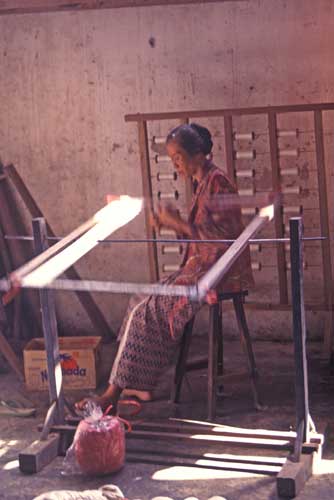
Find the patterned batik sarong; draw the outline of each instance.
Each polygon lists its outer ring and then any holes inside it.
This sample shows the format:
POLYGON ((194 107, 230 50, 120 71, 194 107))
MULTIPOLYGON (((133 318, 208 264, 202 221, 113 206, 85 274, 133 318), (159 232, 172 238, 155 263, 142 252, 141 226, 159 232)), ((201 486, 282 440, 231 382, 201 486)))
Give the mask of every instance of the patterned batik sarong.
MULTIPOLYGON (((157 380, 163 369, 168 366, 182 336, 185 325, 201 307, 200 303, 190 301, 187 297, 159 296, 143 296, 132 298, 119 333, 119 349, 112 370, 109 381, 123 388, 130 388, 138 390, 151 390, 155 387, 157 380)), ((239 205, 232 205, 221 211, 219 204, 211 202, 215 197, 226 194, 236 194, 235 188, 220 169, 208 162, 205 168, 205 174, 196 189, 193 199, 188 222, 192 229, 193 239, 235 239, 242 231, 241 211, 239 205)), ((163 280, 164 284, 185 285, 196 284, 201 276, 216 262, 229 246, 223 243, 188 243, 180 270, 163 280)), ((248 249, 239 258, 216 289, 221 292, 238 291, 248 289, 253 283, 248 249)))

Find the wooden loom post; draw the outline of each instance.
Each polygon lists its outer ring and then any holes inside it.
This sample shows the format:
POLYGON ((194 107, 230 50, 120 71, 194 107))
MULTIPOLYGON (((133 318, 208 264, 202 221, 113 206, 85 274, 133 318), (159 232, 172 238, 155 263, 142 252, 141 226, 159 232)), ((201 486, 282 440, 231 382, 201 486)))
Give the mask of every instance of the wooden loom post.
MULTIPOLYGON (((62 388, 62 374, 60 360, 58 334, 54 295, 53 291, 42 288, 39 291, 41 306, 42 320, 46 354, 47 356, 47 367, 50 405, 56 402, 53 421, 56 423, 64 423, 64 402, 62 388)), ((47 238, 47 233, 45 219, 41 218, 36 218, 32 220, 36 254, 44 251, 48 247, 47 238)))
MULTIPOLYGON (((148 147, 147 121, 138 121, 137 125, 138 127, 138 139, 140 155, 140 161, 142 176, 142 182, 143 196, 145 200, 145 204, 144 208, 145 212, 145 218, 147 237, 149 239, 155 239, 156 237, 155 231, 150 222, 150 212, 153 208, 151 173, 150 172, 150 163, 148 147)), ((154 282, 158 281, 159 277, 157 247, 155 242, 149 242, 148 245, 149 266, 150 274, 150 280, 154 282)))
MULTIPOLYGON (((275 112, 268 112, 268 124, 270 147, 270 151, 272 171, 272 185, 274 192, 279 193, 281 188, 280 181, 279 156, 277 138, 277 117, 275 112)), ((277 243, 277 259, 279 283, 280 304, 288 304, 288 292, 286 268, 285 248, 284 243, 277 243)), ((275 205, 275 210, 274 217, 276 238, 283 238, 283 226, 282 205, 282 201, 279 199, 275 205)))
POLYGON ((291 284, 293 316, 293 333, 295 364, 295 378, 297 431, 303 427, 303 437, 302 442, 308 442, 309 434, 309 414, 308 391, 307 363, 306 356, 306 330, 304 300, 303 281, 303 244, 302 240, 303 234, 302 217, 290 218, 290 242, 291 271, 291 284))
MULTIPOLYGON (((109 326, 103 314, 90 294, 86 292, 81 292, 75 291, 76 295, 82 306, 86 312, 92 323, 100 334, 105 338, 111 337, 110 335, 114 336, 115 334, 109 326)), ((25 204, 32 218, 44 217, 41 210, 16 169, 14 165, 9 165, 5 167, 5 171, 13 183, 25 204)), ((79 273, 72 267, 65 271, 66 276, 70 279, 80 279, 79 273)), ((55 234, 49 224, 46 223, 47 232, 49 236, 54 237, 55 234)))
POLYGON ((303 235, 302 217, 290 218, 290 244, 291 272, 291 281, 293 316, 293 334, 295 369, 296 426, 297 433, 294 445, 294 452, 287 457, 287 459, 277 477, 277 491, 279 498, 293 498, 297 496, 307 480, 312 475, 313 469, 313 463, 316 455, 321 456, 321 448, 316 449, 309 454, 305 454, 304 450, 305 444, 310 441, 311 431, 310 425, 311 421, 309 414, 308 387, 307 369, 306 348, 306 332, 304 298, 303 287, 303 243, 302 239, 303 235))
POLYGON ((314 119, 316 150, 316 156, 318 180, 319 199, 320 219, 321 236, 327 237, 322 242, 322 259, 324 278, 324 288, 325 302, 328 309, 329 319, 329 323, 324 335, 324 353, 326 357, 330 358, 333 346, 332 344, 334 335, 333 326, 333 292, 332 269, 330 241, 329 236, 330 236, 328 210, 328 206, 325 163, 325 156, 323 134, 323 119, 321 109, 314 111, 314 119))

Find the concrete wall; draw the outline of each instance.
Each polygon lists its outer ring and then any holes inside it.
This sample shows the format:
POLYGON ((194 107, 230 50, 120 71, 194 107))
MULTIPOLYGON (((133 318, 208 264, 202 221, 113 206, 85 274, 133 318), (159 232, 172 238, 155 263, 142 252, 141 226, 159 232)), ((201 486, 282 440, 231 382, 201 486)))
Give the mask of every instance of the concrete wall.
MULTIPOLYGON (((71 230, 102 206, 106 193, 124 193, 141 196, 140 170, 136 126, 123 122, 126 113, 208 108, 290 104, 334 101, 333 29, 334 7, 332 0, 253 0, 199 5, 123 9, 29 15, 0 16, 0 154, 5 163, 14 163, 56 232, 61 235, 71 230)), ((148 277, 146 250, 143 246, 128 245, 111 248, 102 246, 78 263, 77 268, 84 278, 138 281, 146 281, 148 277)), ((91 326, 75 297, 59 295, 59 305, 68 331, 90 331, 91 326)), ((100 295, 96 297, 114 330, 119 326, 126 303, 126 297, 100 295)), ((284 335, 287 317, 276 316, 272 329, 268 327, 268 317, 264 314, 251 325, 262 335, 277 334, 284 335)), ((118 236, 137 237, 144 235, 144 219, 140 217, 120 232, 118 236)), ((312 315, 312 334, 320 333, 322 322, 318 315, 312 315)))

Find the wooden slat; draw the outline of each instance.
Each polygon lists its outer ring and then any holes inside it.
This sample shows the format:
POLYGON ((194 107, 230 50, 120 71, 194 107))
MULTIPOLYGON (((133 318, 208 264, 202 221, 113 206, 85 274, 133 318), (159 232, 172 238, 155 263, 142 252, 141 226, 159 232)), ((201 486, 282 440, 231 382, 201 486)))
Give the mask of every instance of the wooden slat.
MULTIPOLYGON (((268 124, 270 147, 270 152, 272 172, 272 187, 274 192, 279 193, 281 190, 279 164, 279 158, 277 138, 277 118, 275 112, 270 112, 268 115, 268 124)), ((284 243, 278 243, 276 247, 277 249, 277 260, 279 284, 279 295, 281 304, 288 304, 288 292, 287 279, 285 255, 285 247, 284 243)), ((274 217, 275 229, 275 234, 277 238, 283 238, 283 220, 281 199, 279 199, 275 205, 275 213, 274 217)))
POLYGON ((230 180, 236 182, 235 167, 233 145, 233 128, 232 115, 224 115, 224 130, 225 142, 226 162, 227 172, 230 180))
MULTIPOLYGON (((156 237, 155 231, 150 222, 150 213, 153 208, 153 200, 152 195, 153 195, 151 178, 150 165, 148 146, 147 122, 141 120, 138 124, 138 137, 140 152, 140 161, 142 177, 142 184, 143 194, 145 201, 145 208, 144 206, 145 213, 146 233, 148 239, 155 239, 156 237)), ((159 277, 157 248, 156 243, 149 242, 148 245, 149 267, 150 273, 150 280, 154 282, 158 281, 159 277)))
POLYGON ((145 113, 129 114, 125 115, 125 121, 128 122, 148 121, 163 120, 168 120, 184 118, 188 117, 193 118, 208 117, 227 116, 231 115, 235 116, 246 115, 252 115, 274 113, 287 113, 310 112, 317 110, 334 110, 334 102, 330 103, 309 104, 295 105, 289 105, 265 107, 232 108, 204 110, 193 110, 153 113, 145 113))
MULTIPOLYGON (((2 0, 0 4, 0 14, 11 14, 34 13, 56 11, 67 11, 93 9, 124 8, 125 7, 147 7, 161 5, 165 6, 170 5, 196 4, 201 3, 217 3, 227 1, 227 0, 102 0, 81 0, 75 1, 67 0, 2 0)), ((228 0, 230 1, 241 1, 239 0, 228 0)))
MULTIPOLYGON (((189 212, 191 207, 193 195, 193 191, 194 187, 193 186, 193 182, 192 178, 188 177, 190 178, 185 178, 185 195, 186 203, 188 211, 189 212)), ((184 124, 189 124, 190 121, 188 117, 181 119, 181 125, 184 124)))
MULTIPOLYGON (((21 381, 24 379, 23 374, 23 370, 22 365, 8 342, 0 330, 0 351, 4 356, 13 370, 15 371, 21 381)), ((1 326, 0 324, 0 328, 1 330, 1 326)))
MULTIPOLYGON (((220 453, 218 454, 212 453, 190 452, 181 452, 174 448, 168 448, 168 450, 155 449, 151 447, 140 450, 127 446, 127 454, 131 453, 142 454, 144 458, 146 455, 159 456, 163 457, 186 458, 197 460, 206 459, 218 463, 222 461, 232 464, 259 464, 277 466, 285 464, 286 458, 284 457, 270 457, 246 455, 236 455, 220 453)), ((176 447, 178 446, 176 442, 176 447)))
MULTIPOLYGON (((12 334, 14 339, 19 340, 21 331, 21 322, 22 296, 18 295, 15 299, 14 304, 14 318, 13 323, 12 334)), ((12 270, 12 266, 6 242, 1 227, 0 228, 0 256, 2 260, 6 274, 9 275, 12 270)))
POLYGON ((316 146, 316 156, 318 180, 319 198, 320 220, 321 236, 325 236, 327 239, 322 241, 322 258, 324 277, 324 289, 325 301, 328 306, 330 318, 328 327, 325 331, 324 342, 324 352, 330 357, 333 346, 333 329, 334 325, 333 320, 333 285, 332 268, 330 242, 330 236, 327 193, 326 168, 325 163, 325 155, 323 135, 323 120, 321 110, 316 110, 314 114, 315 140, 316 146))
POLYGON ((273 475, 278 474, 281 469, 281 465, 276 465, 260 463, 251 463, 223 460, 214 460, 205 457, 179 456, 179 454, 172 456, 162 452, 160 454, 148 453, 144 451, 127 450, 126 457, 126 461, 132 463, 144 463, 169 466, 169 467, 178 466, 210 469, 217 470, 237 471, 247 473, 273 475))
MULTIPOLYGON (((110 335, 115 336, 115 334, 109 326, 101 311, 89 293, 85 292, 75 292, 78 299, 99 334, 105 338, 109 338, 110 335)), ((26 206, 32 218, 44 217, 44 215, 13 164, 5 167, 5 171, 17 190, 26 206)), ((64 272, 68 279, 81 279, 80 276, 73 266, 64 272)), ((47 230, 48 236, 54 237, 55 233, 47 222, 47 230)), ((15 234, 15 232, 8 231, 9 234, 15 234)))
MULTIPOLYGON (((273 440, 269 438, 256 438, 244 435, 242 437, 218 435, 210 435, 199 432, 191 435, 178 432, 174 433, 170 432, 158 432, 135 430, 126 435, 128 439, 136 439, 154 441, 158 440, 170 442, 175 440, 181 442, 186 442, 189 444, 207 444, 226 446, 227 445, 244 447, 245 446, 289 450, 293 450, 293 443, 289 440, 273 440)), ((319 444, 309 443, 305 443, 303 446, 303 452, 309 453, 317 450, 319 444)), ((56 426, 52 426, 50 430, 58 428, 56 426)))

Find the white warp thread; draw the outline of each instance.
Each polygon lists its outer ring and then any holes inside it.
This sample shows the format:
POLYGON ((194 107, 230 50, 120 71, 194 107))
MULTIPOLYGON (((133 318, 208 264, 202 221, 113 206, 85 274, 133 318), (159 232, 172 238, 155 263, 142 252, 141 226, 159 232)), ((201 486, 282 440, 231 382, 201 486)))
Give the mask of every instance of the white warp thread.
POLYGON ((115 485, 110 484, 103 486, 97 490, 90 490, 78 491, 64 490, 52 491, 44 493, 34 498, 33 500, 120 500, 125 498, 121 490, 115 485))

